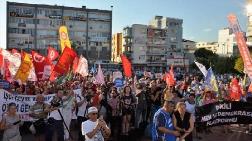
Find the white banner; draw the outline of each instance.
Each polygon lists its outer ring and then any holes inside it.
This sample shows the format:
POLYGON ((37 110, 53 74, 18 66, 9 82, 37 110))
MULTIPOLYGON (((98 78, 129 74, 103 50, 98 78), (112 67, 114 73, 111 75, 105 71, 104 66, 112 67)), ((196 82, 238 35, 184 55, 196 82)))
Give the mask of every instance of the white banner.
MULTIPOLYGON (((0 108, 1 106, 0 115, 0 119, 2 119, 2 115, 7 111, 8 104, 11 103, 15 103, 17 107, 17 113, 20 114, 21 118, 21 120, 25 121, 29 121, 33 120, 29 115, 29 110, 31 105, 35 104, 36 100, 36 95, 16 95, 12 94, 5 90, 1 89, 0 90, 0 108)), ((52 94, 44 96, 45 98, 45 102, 47 103, 51 97, 52 97, 56 94, 52 94)))

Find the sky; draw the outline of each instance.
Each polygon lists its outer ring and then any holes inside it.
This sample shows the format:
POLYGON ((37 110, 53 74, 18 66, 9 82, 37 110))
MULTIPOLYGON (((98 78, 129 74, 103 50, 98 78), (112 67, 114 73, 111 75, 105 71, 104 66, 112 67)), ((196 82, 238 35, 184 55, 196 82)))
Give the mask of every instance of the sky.
MULTIPOLYGON (((233 13, 237 16, 243 31, 247 30, 246 26, 247 22, 246 11, 246 0, 7 0, 11 2, 19 2, 36 4, 61 5, 74 7, 78 7, 85 6, 88 8, 94 9, 111 10, 111 5, 113 6, 113 10, 112 33, 122 32, 123 27, 132 25, 133 24, 148 24, 153 17, 157 15, 167 17, 171 17, 183 19, 183 38, 196 41, 208 41, 210 42, 218 40, 218 30, 223 28, 228 27, 227 16, 229 13, 233 13)), ((6 0, 0 0, 0 47, 5 49, 6 43, 6 0)))

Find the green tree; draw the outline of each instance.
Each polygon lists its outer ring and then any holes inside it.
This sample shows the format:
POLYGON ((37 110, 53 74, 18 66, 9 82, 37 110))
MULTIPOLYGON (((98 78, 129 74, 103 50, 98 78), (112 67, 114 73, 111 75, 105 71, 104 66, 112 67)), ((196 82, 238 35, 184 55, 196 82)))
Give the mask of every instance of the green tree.
POLYGON ((235 64, 234 69, 241 73, 243 73, 244 67, 243 61, 241 57, 239 57, 235 60, 235 64))

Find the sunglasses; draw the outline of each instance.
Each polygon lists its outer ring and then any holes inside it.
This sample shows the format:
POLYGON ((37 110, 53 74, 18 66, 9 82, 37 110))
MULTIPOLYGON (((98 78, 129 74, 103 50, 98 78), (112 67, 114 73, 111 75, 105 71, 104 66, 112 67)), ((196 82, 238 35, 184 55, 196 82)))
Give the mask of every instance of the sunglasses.
POLYGON ((90 113, 93 115, 98 115, 98 113, 90 113))

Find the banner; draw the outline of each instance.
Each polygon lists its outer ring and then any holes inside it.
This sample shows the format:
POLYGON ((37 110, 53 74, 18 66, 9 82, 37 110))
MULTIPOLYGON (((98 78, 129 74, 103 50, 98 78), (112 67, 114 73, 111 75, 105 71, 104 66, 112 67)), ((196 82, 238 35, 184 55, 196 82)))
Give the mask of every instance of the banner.
POLYGON ((8 81, 4 80, 0 80, 0 89, 10 89, 10 83, 8 81))
POLYGON ((223 125, 232 124, 252 124, 252 104, 250 103, 234 101, 225 101, 223 102, 219 102, 213 103, 198 107, 196 107, 196 124, 200 124, 198 125, 207 127, 223 125))
POLYGON ((15 79, 18 80, 18 79, 22 81, 23 84, 27 79, 30 73, 30 71, 32 67, 32 61, 30 57, 27 53, 24 52, 24 59, 23 57, 22 62, 16 74, 15 79))
MULTIPOLYGON (((20 114, 21 118, 21 120, 25 121, 29 121, 33 120, 29 115, 29 110, 32 105, 35 104, 36 100, 36 95, 30 96, 32 95, 16 95, 12 94, 5 90, 1 89, 0 90, 0 107, 1 105, 0 116, 1 114, 0 118, 2 118, 2 116, 7 110, 7 108, 9 103, 15 103, 17 106, 17 113, 20 114)), ((45 98, 45 102, 47 102, 56 94, 52 94, 44 96, 45 98)))
POLYGON ((64 52, 65 47, 67 47, 71 48, 71 44, 69 38, 67 28, 66 26, 60 26, 59 30, 60 40, 61 47, 61 51, 64 52))
POLYGON ((234 14, 230 14, 229 16, 228 14, 228 20, 230 24, 230 28, 231 27, 233 32, 234 32, 238 48, 241 56, 244 63, 244 67, 245 73, 247 73, 250 79, 252 79, 252 61, 250 53, 246 43, 245 37, 243 36, 245 36, 241 29, 237 19, 235 15, 234 14))
POLYGON ((74 58, 78 55, 70 48, 65 48, 64 51, 59 59, 59 60, 55 66, 53 71, 54 71, 60 74, 66 74, 69 70, 71 65, 72 65, 74 58))
POLYGON ((113 72, 112 78, 114 79, 112 80, 114 83, 115 79, 118 79, 116 78, 122 79, 123 78, 122 73, 121 71, 115 71, 117 72, 113 72))

